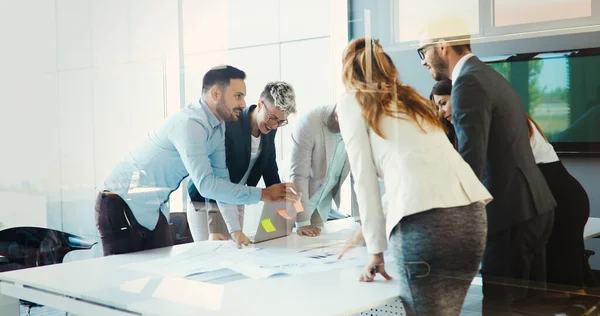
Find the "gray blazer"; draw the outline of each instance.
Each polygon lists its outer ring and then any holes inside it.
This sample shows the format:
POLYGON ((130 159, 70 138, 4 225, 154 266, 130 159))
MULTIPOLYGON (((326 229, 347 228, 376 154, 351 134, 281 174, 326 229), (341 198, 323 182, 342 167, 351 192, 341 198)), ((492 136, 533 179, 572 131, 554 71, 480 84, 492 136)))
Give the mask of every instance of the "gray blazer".
MULTIPOLYGON (((292 149, 290 167, 290 176, 291 180, 296 186, 299 192, 302 193, 301 202, 305 211, 297 214, 296 222, 301 222, 309 220, 314 210, 309 210, 309 200, 320 188, 327 173, 327 168, 333 152, 333 140, 332 133, 327 126, 327 122, 335 108, 334 104, 327 106, 321 106, 300 117, 295 130, 292 134, 292 149)), ((339 182, 334 189, 334 200, 339 207, 340 203, 340 190, 341 185, 348 175, 350 171, 350 167, 348 162, 346 162, 339 182)), ((354 191, 352 188, 351 199, 352 199, 351 210, 352 216, 358 216, 358 205, 354 191)), ((312 218, 318 221, 318 216, 312 218)))
POLYGON ((487 207, 488 223, 488 231, 493 232, 507 229, 529 219, 554 210, 556 203, 546 182, 535 162, 529 141, 528 124, 521 99, 509 82, 491 67, 474 56, 467 60, 453 84, 451 99, 453 110, 452 116, 458 141, 458 151, 491 193, 494 199, 487 207))

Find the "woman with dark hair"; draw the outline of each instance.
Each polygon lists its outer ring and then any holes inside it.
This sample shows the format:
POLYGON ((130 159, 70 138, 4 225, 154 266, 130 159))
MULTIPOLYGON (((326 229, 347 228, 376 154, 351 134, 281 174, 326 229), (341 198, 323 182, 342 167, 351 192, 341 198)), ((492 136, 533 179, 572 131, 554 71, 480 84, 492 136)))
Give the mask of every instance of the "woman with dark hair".
POLYGON ((455 131, 452 125, 452 108, 450 98, 452 87, 452 81, 449 79, 444 79, 437 82, 433 87, 432 91, 430 95, 430 99, 438 111, 438 114, 441 120, 442 125, 445 127, 448 134, 448 137, 452 144, 456 147, 457 141, 455 131))
POLYGON ((350 42, 343 55, 343 79, 346 90, 337 110, 341 132, 354 178, 364 238, 368 252, 372 254, 371 260, 365 267, 360 277, 361 281, 372 282, 377 273, 389 280, 382 254, 388 247, 388 238, 392 239, 400 280, 400 296, 409 315, 459 315, 470 284, 477 271, 483 255, 487 231, 487 219, 484 203, 491 201, 491 196, 469 166, 447 141, 444 129, 428 100, 422 97, 411 87, 398 81, 398 72, 390 58, 377 41, 360 38, 350 42), (387 202, 382 203, 379 178, 384 180, 387 202))
POLYGON ((575 286, 581 288, 580 292, 585 293, 583 289, 586 267, 584 242, 583 237, 584 231, 590 212, 590 205, 588 195, 582 186, 568 171, 559 159, 552 146, 548 141, 539 125, 528 115, 530 140, 535 160, 548 184, 557 203, 553 228, 547 244, 547 281, 551 283, 575 286))
MULTIPOLYGON (((582 186, 568 171, 559 159, 552 146, 545 137, 541 127, 527 114, 530 142, 535 160, 543 175, 558 205, 555 211, 555 218, 552 232, 549 238, 546 249, 547 253, 547 283, 575 286, 583 290, 586 267, 584 243, 583 236, 585 227, 590 211, 589 199, 585 190, 582 186)), ((442 80, 435 84, 429 97, 437 109, 441 121, 448 124, 449 135, 455 133, 452 124, 452 105, 450 100, 452 85, 451 80, 442 80)), ((455 136, 449 136, 452 143, 456 145, 455 136)))

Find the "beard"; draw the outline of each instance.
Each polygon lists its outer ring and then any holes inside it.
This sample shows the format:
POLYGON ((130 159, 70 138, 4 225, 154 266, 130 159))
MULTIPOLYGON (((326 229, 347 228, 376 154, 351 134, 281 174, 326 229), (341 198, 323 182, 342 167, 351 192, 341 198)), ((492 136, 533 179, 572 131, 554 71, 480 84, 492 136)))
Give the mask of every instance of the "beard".
POLYGON ((233 110, 231 110, 229 108, 223 96, 222 98, 217 102, 216 107, 217 112, 219 116, 220 117, 225 121, 234 122, 238 120, 241 111, 237 108, 233 110), (237 111, 238 111, 237 115, 234 114, 234 110, 237 111))
POLYGON ((449 76, 449 70, 448 63, 442 59, 439 55, 437 51, 434 51, 433 59, 431 64, 432 70, 432 75, 434 79, 434 80, 439 81, 446 79, 450 79, 449 76))

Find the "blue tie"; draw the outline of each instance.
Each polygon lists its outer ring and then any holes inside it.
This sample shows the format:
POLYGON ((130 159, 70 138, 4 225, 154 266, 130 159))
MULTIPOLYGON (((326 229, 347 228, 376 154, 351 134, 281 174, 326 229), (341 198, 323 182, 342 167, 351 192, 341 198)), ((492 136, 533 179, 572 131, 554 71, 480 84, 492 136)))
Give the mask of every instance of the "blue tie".
POLYGON ((326 222, 332 209, 333 195, 333 188, 338 184, 347 159, 346 158, 346 153, 344 144, 340 133, 335 133, 333 136, 333 144, 334 142, 333 154, 329 163, 326 176, 323 184, 319 190, 312 197, 309 202, 309 209, 311 212, 316 209, 324 222, 326 222))

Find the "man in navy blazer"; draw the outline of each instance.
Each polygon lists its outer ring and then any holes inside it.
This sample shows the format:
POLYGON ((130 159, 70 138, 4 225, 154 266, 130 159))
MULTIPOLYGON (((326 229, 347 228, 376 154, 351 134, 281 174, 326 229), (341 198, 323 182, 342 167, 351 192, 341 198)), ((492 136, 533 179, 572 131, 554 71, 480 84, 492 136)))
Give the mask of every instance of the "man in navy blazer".
MULTIPOLYGON (((293 88, 287 82, 271 82, 266 85, 261 94, 258 103, 245 108, 240 119, 226 124, 225 140, 226 162, 231 182, 255 187, 262 177, 266 186, 281 183, 276 162, 275 135, 278 127, 288 124, 287 117, 296 112, 295 94, 293 88)), ((215 201, 206 199, 199 194, 194 184, 190 182, 188 188, 188 192, 194 208, 188 208, 188 221, 194 240, 203 240, 201 230, 206 229, 203 216, 207 216, 209 239, 216 240, 225 240, 228 232, 239 245, 248 245, 249 239, 242 233, 242 227, 244 215, 244 205, 239 205, 224 204, 220 210, 215 201)))

